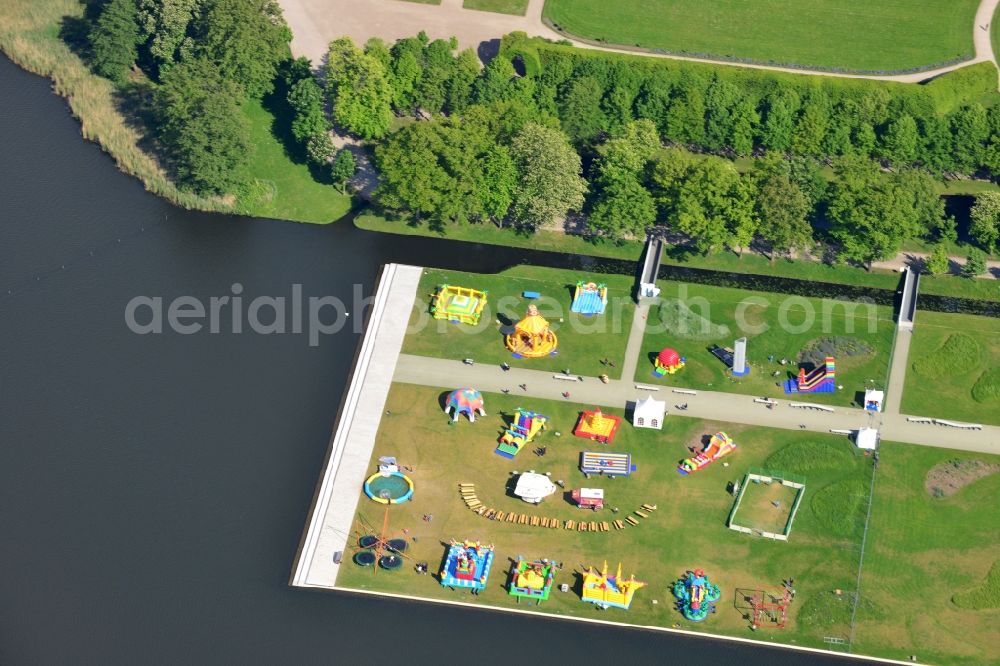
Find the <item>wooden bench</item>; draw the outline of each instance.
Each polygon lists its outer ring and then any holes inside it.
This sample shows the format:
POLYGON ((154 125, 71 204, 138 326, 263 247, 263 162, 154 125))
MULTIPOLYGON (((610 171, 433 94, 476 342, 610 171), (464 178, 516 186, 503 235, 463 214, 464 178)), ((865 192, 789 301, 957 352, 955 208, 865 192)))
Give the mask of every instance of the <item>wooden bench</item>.
POLYGON ((528 518, 529 517, 524 514, 520 514, 519 518, 518 519, 518 524, 527 524, 528 522, 528 518))
POLYGON ((480 507, 474 512, 480 515, 484 515, 488 509, 489 508, 484 505, 480 507))
POLYGON ((512 523, 516 522, 517 514, 514 512, 510 512, 507 518, 507 522, 511 522, 512 523))
POLYGON ((600 527, 602 529, 600 530, 606 532, 610 530, 608 522, 601 522, 600 527))
POLYGON ((486 512, 485 517, 488 519, 493 519, 496 514, 496 510, 491 508, 486 512))
POLYGON ((554 529, 558 529, 560 527, 560 523, 559 519, 554 518, 550 518, 550 528, 554 529))
POLYGON ((643 509, 651 512, 657 510, 657 506, 655 505, 646 504, 642 504, 641 507, 643 509))
POLYGON ((546 517, 542 517, 541 520, 541 527, 546 528, 550 527, 549 526, 549 519, 546 517))
POLYGON ((626 522, 627 522, 632 525, 638 525, 638 521, 633 517, 629 516, 625 518, 626 522))
POLYGON ((501 511, 497 511, 495 518, 498 521, 503 521, 506 515, 505 512, 501 511))
POLYGON ((581 521, 578 526, 578 531, 579 531, 583 532, 588 531, 588 525, 585 521, 581 521))
POLYGON ((471 489, 475 487, 475 484, 471 483, 460 483, 458 484, 461 489, 471 489))
POLYGON ((531 516, 530 526, 539 526, 540 522, 540 518, 537 516, 531 516))
POLYGON ((573 530, 575 528, 576 524, 574 520, 567 520, 565 523, 565 529, 569 530, 573 530))
POLYGON ((598 527, 596 521, 591 521, 589 525, 590 531, 597 531, 598 527))
POLYGON ((648 514, 643 512, 644 511, 636 510, 633 512, 640 517, 643 518, 648 518, 648 514))
POLYGON ((477 500, 476 501, 468 502, 468 505, 470 509, 476 509, 480 507, 481 506, 483 506, 482 503, 477 500))
POLYGON ((613 523, 615 527, 615 528, 619 530, 624 529, 624 523, 620 520, 614 520, 613 523))

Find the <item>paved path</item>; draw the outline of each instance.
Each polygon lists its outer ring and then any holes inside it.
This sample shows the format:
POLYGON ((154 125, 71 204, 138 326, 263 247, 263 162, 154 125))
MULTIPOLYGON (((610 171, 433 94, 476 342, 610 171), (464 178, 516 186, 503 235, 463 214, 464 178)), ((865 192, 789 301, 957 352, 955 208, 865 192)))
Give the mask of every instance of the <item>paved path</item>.
POLYGON ((372 312, 331 443, 326 466, 292 578, 292 585, 329 587, 333 585, 339 568, 333 559, 336 552, 345 550, 353 529, 354 517, 359 499, 359 490, 370 471, 370 462, 385 403, 395 371, 396 357, 402 345, 422 271, 419 267, 391 264, 384 268, 373 302, 372 312))
MULTIPOLYGON (((529 35, 560 39, 567 37, 550 29, 541 20, 544 0, 530 0, 525 17, 463 9, 461 0, 442 0, 441 5, 429 5, 399 0, 278 0, 293 32, 292 51, 295 56, 305 55, 317 65, 323 61, 329 42, 340 36, 349 35, 359 44, 374 36, 380 37, 391 43, 397 39, 415 35, 423 29, 432 39, 456 36, 461 48, 471 47, 479 52, 481 57, 495 53, 499 38, 512 31, 523 31, 529 35)), ((974 63, 988 61, 996 62, 992 49, 989 27, 994 12, 1000 0, 981 0, 973 25, 975 54, 973 59, 956 65, 917 73, 885 76, 844 74, 802 69, 721 61, 672 55, 643 53, 647 56, 793 73, 846 78, 861 78, 916 83, 974 63)), ((588 44, 570 39, 578 47, 606 51, 619 52, 623 50, 588 44)))
MULTIPOLYGON (((687 417, 797 430, 805 423, 811 432, 826 432, 832 429, 853 430, 870 425, 881 427, 882 439, 946 448, 1000 454, 1000 427, 989 426, 980 431, 964 431, 944 426, 909 423, 904 415, 885 413, 874 423, 867 413, 858 408, 836 407, 834 412, 792 408, 790 400, 777 400, 777 406, 770 410, 755 401, 753 396, 699 390, 695 396, 673 393, 671 387, 664 387, 653 395, 667 402, 670 418, 687 417), (681 413, 673 407, 679 403, 688 403, 688 409, 681 413)), ((514 368, 504 373, 498 366, 478 364, 470 367, 457 360, 441 359, 402 354, 398 360, 394 381, 439 387, 444 389, 468 386, 493 393, 508 388, 513 396, 519 394, 551 400, 563 400, 562 393, 569 390, 571 403, 618 408, 650 393, 634 388, 635 382, 615 379, 605 385, 595 378, 585 377, 583 383, 554 379, 552 372, 514 368), (526 384, 527 392, 518 388, 518 384, 526 384)))
MULTIPOLYGON (((897 415, 901 413, 901 400, 903 393, 908 362, 910 345, 913 333, 913 329, 903 328, 897 328, 892 357, 890 361, 889 380, 886 389, 886 397, 884 407, 884 414, 897 415)), ((915 319, 919 321, 919 312, 915 319)))
POLYGON ((623 363, 621 378, 626 382, 630 381, 634 378, 642 347, 649 310, 649 304, 645 303, 637 306, 630 331, 623 363))

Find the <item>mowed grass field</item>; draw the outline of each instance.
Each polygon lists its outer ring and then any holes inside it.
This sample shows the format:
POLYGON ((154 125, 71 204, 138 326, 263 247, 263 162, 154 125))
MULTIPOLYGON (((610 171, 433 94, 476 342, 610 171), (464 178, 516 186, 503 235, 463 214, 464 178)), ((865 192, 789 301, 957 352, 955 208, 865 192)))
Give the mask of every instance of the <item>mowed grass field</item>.
POLYGON ((575 374, 597 376, 605 372, 616 379, 620 374, 629 332, 636 308, 630 298, 632 277, 581 273, 534 267, 518 267, 500 274, 488 275, 426 269, 420 283, 408 333, 403 344, 403 353, 451 359, 473 358, 476 363, 498 364, 506 362, 513 366, 556 372, 568 368, 575 374), (515 359, 504 344, 497 318, 515 323, 523 318, 530 303, 535 304, 558 338, 558 352, 555 356, 515 359), (472 288, 488 292, 487 305, 477 327, 433 319, 429 313, 429 307, 437 286, 443 284, 472 288), (604 314, 588 317, 570 312, 573 290, 577 281, 583 279, 608 284, 609 302, 604 314), (543 295, 538 299, 522 298, 523 291, 534 291, 543 295), (603 358, 612 360, 616 367, 610 368, 601 364, 603 358))
POLYGON ((920 67, 973 55, 973 27, 978 0, 840 0, 836 3, 825 0, 754 0, 718 0, 711 2, 696 0, 546 0, 543 15, 571 34, 610 43, 726 57, 747 58, 757 61, 860 70, 892 70, 920 67))
MULTIPOLYGON (((441 390, 396 383, 391 390, 372 458, 372 471, 378 456, 393 455, 413 470, 414 500, 389 509, 390 532, 410 539, 410 559, 401 571, 372 573, 345 560, 336 583, 341 586, 516 608, 504 588, 510 561, 517 556, 557 559, 565 564, 554 582, 571 584, 572 592, 553 591, 551 600, 531 609, 566 615, 743 636, 823 647, 823 636, 847 636, 850 617, 848 595, 835 597, 833 589, 852 590, 857 570, 864 501, 872 464, 843 437, 669 417, 662 431, 634 429, 624 421, 608 451, 630 453, 637 470, 629 479, 585 478, 578 470, 579 452, 602 446, 570 434, 581 405, 484 393, 487 415, 471 424, 463 418, 453 426, 440 409, 441 390), (758 538, 727 529, 725 522, 734 501, 727 484, 741 479, 749 467, 774 466, 806 478, 806 490, 788 543, 758 538), (474 483, 479 499, 492 508, 553 518, 604 521, 623 519, 645 502, 659 507, 637 526, 618 531, 585 533, 491 521, 468 510, 459 495, 458 483, 474 483), (487 589, 478 597, 441 587, 433 574, 439 571, 448 541, 468 538, 496 544, 496 558, 487 589), (638 592, 630 611, 602 611, 578 599, 579 573, 589 565, 600 566, 605 560, 649 585, 638 592), (548 472, 566 488, 603 487, 608 508, 597 513, 573 507, 559 490, 536 508, 508 494, 513 470, 548 472), (786 630, 762 628, 753 634, 737 605, 736 588, 776 590, 791 576, 798 591, 786 630), (723 590, 717 613, 701 624, 688 623, 674 609, 669 587, 685 570, 701 566, 723 590), (551 427, 510 461, 493 453, 506 418, 520 405, 549 416, 551 427), (690 476, 679 476, 675 467, 702 438, 723 428, 737 441, 737 451, 690 476), (432 576, 413 572, 415 562, 428 562, 432 576), (539 444, 548 447, 544 458, 532 454, 539 444)), ((371 525, 381 527, 384 508, 361 495, 358 515, 371 525)))
MULTIPOLYGON (((797 355, 808 343, 833 338, 846 353, 836 354, 836 382, 845 388, 833 393, 801 394, 801 399, 811 402, 851 405, 870 378, 881 384, 885 381, 894 331, 891 308, 717 287, 661 281, 661 302, 651 307, 635 378, 636 382, 778 397, 784 396, 781 382, 798 373, 797 355), (745 335, 748 339, 747 357, 751 367, 750 375, 740 378, 732 378, 728 368, 708 350, 714 345, 733 348, 734 340, 745 335), (653 356, 666 347, 672 348, 686 358, 686 367, 659 380, 653 377, 653 356), (869 351, 849 356, 845 351, 853 345, 858 352, 862 346, 869 351), (779 365, 782 358, 790 361, 786 366, 779 365)), ((822 362, 823 353, 817 353, 817 360, 822 362)))
POLYGON ((463 5, 464 9, 469 9, 524 16, 529 3, 528 0, 464 0, 463 5))
POLYGON ((250 121, 253 156, 248 168, 249 177, 259 182, 261 196, 242 203, 243 214, 312 223, 328 223, 343 217, 350 209, 351 197, 343 194, 331 183, 321 183, 314 178, 306 164, 293 161, 273 131, 275 117, 256 100, 245 103, 243 111, 250 121))
POLYGON ((855 651, 900 659, 916 654, 920 663, 951 664, 1000 664, 1000 609, 967 610, 956 606, 952 596, 981 589, 1000 555, 1000 521, 996 510, 1000 502, 1000 473, 981 478, 948 497, 934 498, 925 488, 926 473, 938 464, 956 459, 975 459, 1000 465, 1000 457, 882 441, 880 448, 880 460, 862 578, 862 595, 868 601, 857 628, 855 651))
POLYGON ((993 318, 919 311, 913 333, 901 409, 906 414, 994 424, 1000 424, 1000 320, 993 318))

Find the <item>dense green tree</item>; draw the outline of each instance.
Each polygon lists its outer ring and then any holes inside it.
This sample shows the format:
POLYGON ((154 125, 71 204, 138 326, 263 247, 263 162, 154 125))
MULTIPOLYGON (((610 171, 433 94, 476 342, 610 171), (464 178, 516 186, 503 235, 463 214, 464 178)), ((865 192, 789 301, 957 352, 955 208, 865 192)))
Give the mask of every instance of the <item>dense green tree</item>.
POLYGON ((759 226, 759 220, 755 208, 755 202, 757 195, 755 183, 750 179, 741 177, 729 193, 722 212, 725 218, 727 232, 726 245, 737 251, 740 257, 756 236, 759 226))
POLYGON ((573 210, 579 210, 583 203, 587 186, 580 174, 582 169, 580 157, 568 142, 566 136, 557 130, 534 123, 527 123, 513 139, 509 152, 519 172, 519 180, 512 208, 512 215, 515 221, 526 226, 536 227, 547 224, 573 210))
POLYGON ((371 37, 365 42, 362 52, 378 61, 386 72, 390 72, 392 65, 392 56, 390 48, 382 38, 378 37, 371 37))
POLYGON ((862 120, 852 129, 852 143, 854 147, 853 154, 861 156, 868 157, 874 154, 877 144, 878 139, 873 125, 869 122, 862 120))
POLYGON ((470 49, 465 49, 457 55, 452 76, 448 83, 447 100, 446 108, 449 113, 460 113, 471 103, 473 95, 473 89, 480 73, 480 63, 474 51, 470 49))
POLYGON ((380 183, 376 191, 376 198, 384 208, 406 214, 412 214, 418 219, 425 217, 437 218, 442 207, 442 201, 452 186, 452 178, 439 160, 438 154, 442 149, 438 127, 439 121, 412 123, 392 135, 375 148, 375 158, 380 174, 380 183))
POLYGON ((287 98, 288 102, 293 111, 291 130, 296 141, 303 144, 315 135, 325 133, 330 130, 330 124, 326 116, 323 104, 323 91, 314 79, 310 77, 299 81, 291 86, 287 98))
POLYGON ((290 56, 289 45, 291 34, 276 0, 211 0, 200 25, 197 50, 199 55, 213 62, 222 76, 241 85, 250 97, 259 97, 271 91, 279 63, 290 56))
POLYGON ((949 171, 955 168, 955 163, 951 152, 952 138, 949 125, 946 119, 934 115, 921 118, 919 123, 923 146, 919 156, 919 159, 924 167, 937 174, 949 171))
POLYGON ((852 141, 854 131, 858 123, 856 105, 850 99, 839 102, 830 116, 830 122, 822 144, 822 151, 829 156, 835 156, 855 154, 859 153, 852 141))
POLYGON ((137 20, 137 12, 134 0, 111 0, 103 9, 89 34, 91 49, 91 62, 96 72, 118 83, 124 82, 138 55, 138 46, 141 37, 137 20))
POLYGON ((665 137, 672 141, 685 144, 702 144, 705 134, 705 102, 702 81, 691 76, 682 76, 675 88, 670 107, 665 121, 666 128, 665 137))
POLYGON ((190 34, 194 21, 200 14, 205 4, 204 0, 139 0, 139 21, 143 31, 144 41, 148 41, 148 50, 162 72, 181 58, 183 52, 192 50, 193 44, 190 34))
POLYGON ((947 250, 944 244, 938 243, 933 248, 923 264, 930 275, 940 275, 948 272, 950 265, 950 261, 947 250))
POLYGON ((911 116, 904 114, 895 119, 891 122, 882 138, 881 155, 894 165, 912 164, 917 158, 919 137, 917 123, 911 116))
POLYGON ((501 221, 506 217, 514 198, 518 182, 518 172, 507 148, 499 144, 489 149, 483 157, 482 162, 481 176, 476 190, 484 216, 489 219, 501 221))
POLYGON ((357 169, 356 161, 352 152, 345 148, 338 151, 332 163, 330 172, 332 180, 339 188, 342 194, 346 194, 346 186, 349 180, 354 177, 357 169))
POLYGON ((423 75, 423 70, 416 56, 410 51, 404 51, 393 61, 390 77, 393 105, 400 111, 404 113, 412 113, 417 105, 417 87, 423 75))
POLYGON ((973 239, 977 241, 985 250, 992 252, 1000 238, 1000 193, 992 192, 987 192, 978 196, 970 214, 971 220, 969 232, 973 239))
POLYGON ((391 104, 392 92, 383 69, 379 61, 363 53, 347 36, 331 43, 327 64, 327 90, 335 121, 346 130, 365 139, 377 139, 388 132, 392 119, 391 104))
POLYGON ((430 113, 439 113, 443 110, 447 97, 448 83, 453 75, 455 64, 453 51, 457 43, 453 37, 450 41, 438 39, 431 42, 424 49, 424 71, 417 88, 417 102, 420 108, 430 113))
POLYGON ((625 126, 613 137, 609 139, 597 148, 598 158, 595 163, 595 182, 602 187, 628 180, 639 181, 649 161, 660 146, 659 137, 655 126, 650 120, 641 120, 632 122, 625 126))
POLYGON ((671 96, 673 85, 665 69, 658 68, 654 70, 642 87, 635 103, 637 118, 650 120, 654 122, 661 134, 667 135, 666 119, 671 102, 671 96))
POLYGON ((970 172, 976 169, 983 161, 984 144, 989 138, 989 126, 986 112, 981 104, 975 103, 960 109, 951 116, 951 126, 953 138, 952 149, 952 154, 959 169, 965 172, 970 172))
POLYGON ((588 225, 590 229, 608 238, 619 239, 627 237, 640 238, 656 220, 656 205, 650 192, 635 178, 626 178, 611 184, 603 188, 588 218, 588 225))
POLYGON ((251 152, 248 121, 239 107, 244 93, 236 83, 223 77, 214 64, 199 58, 177 64, 167 72, 155 94, 155 103, 159 116, 159 135, 171 158, 181 184, 204 194, 224 193, 232 190, 242 179, 245 165, 251 152))
POLYGON ((672 183, 669 182, 668 168, 678 166, 678 159, 672 165, 661 160, 653 167, 653 181, 661 198, 661 206, 666 214, 666 221, 678 231, 688 236, 697 251, 705 253, 723 245, 742 250, 751 240, 756 228, 756 216, 753 209, 753 188, 750 182, 741 178, 732 163, 718 158, 709 158, 693 164, 672 183))
POLYGON ((704 145, 711 150, 718 150, 733 145, 734 119, 733 109, 740 97, 740 90, 723 78, 718 76, 708 88, 705 98, 705 122, 704 145))
POLYGON ((808 195, 785 172, 775 171, 763 175, 759 182, 756 200, 756 213, 760 222, 759 235, 770 247, 772 262, 778 254, 788 253, 808 247, 812 240, 812 229, 808 220, 813 210, 808 195))
POLYGON ((560 119, 564 130, 570 137, 579 142, 586 143, 598 137, 607 127, 607 120, 601 106, 602 94, 602 89, 598 80, 592 77, 584 76, 571 81, 567 92, 562 101, 560 112, 560 119))
POLYGON ((980 276, 986 272, 987 267, 985 254, 980 250, 976 248, 971 248, 967 256, 966 261, 961 270, 963 276, 969 278, 975 278, 980 276))
POLYGON ((769 94, 763 103, 764 109, 764 119, 761 131, 761 144, 768 149, 784 152, 788 152, 792 146, 792 137, 795 125, 795 116, 798 105, 798 100, 792 91, 783 89, 777 89, 769 94))
POLYGON ((759 124, 759 116, 754 105, 748 99, 743 99, 736 102, 731 112, 731 134, 729 138, 729 144, 738 156, 749 156, 753 151, 756 135, 759 124))
POLYGON ((817 156, 822 154, 823 141, 829 126, 829 104, 826 95, 814 89, 803 103, 801 112, 797 120, 792 139, 792 151, 800 155, 817 156))
POLYGON ((827 214, 830 225, 830 235, 840 245, 842 258, 869 265, 874 261, 888 259, 899 251, 904 241, 925 235, 943 214, 943 204, 934 191, 934 181, 924 174, 910 170, 895 174, 883 174, 873 162, 856 159, 842 159, 835 167, 836 179, 831 186, 827 214))
POLYGON ((627 85, 614 85, 602 101, 602 106, 609 131, 614 132, 634 119, 633 104, 637 94, 627 85))

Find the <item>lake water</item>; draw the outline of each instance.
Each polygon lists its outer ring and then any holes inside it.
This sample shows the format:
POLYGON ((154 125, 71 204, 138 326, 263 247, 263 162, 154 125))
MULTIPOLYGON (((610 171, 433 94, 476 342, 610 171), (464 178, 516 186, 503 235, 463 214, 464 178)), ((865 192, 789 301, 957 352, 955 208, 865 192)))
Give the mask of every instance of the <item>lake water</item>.
POLYGON ((589 626, 364 597, 290 589, 286 584, 359 336, 348 327, 311 348, 304 335, 209 334, 134 335, 124 323, 124 306, 136 295, 209 298, 230 293, 232 283, 241 283, 246 297, 287 295, 296 283, 309 295, 334 295, 350 303, 355 283, 369 295, 380 264, 390 260, 486 271, 512 259, 493 248, 360 232, 347 223, 321 227, 182 211, 145 192, 94 145, 80 141, 78 124, 43 79, 24 73, 0 56, 0 426, 0 664, 301 663, 510 663, 528 655, 585 663, 790 664, 845 663, 842 659, 736 646, 727 643, 589 626))

